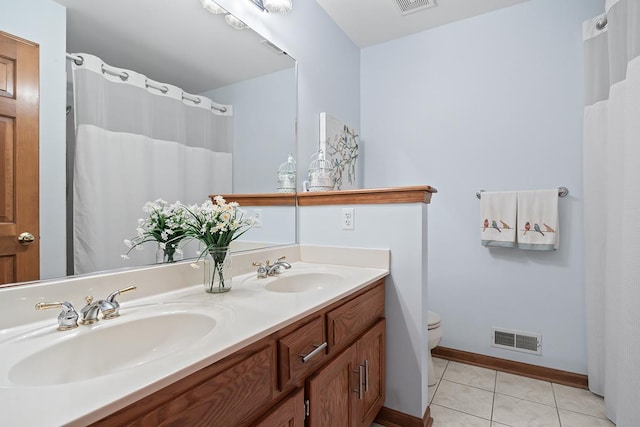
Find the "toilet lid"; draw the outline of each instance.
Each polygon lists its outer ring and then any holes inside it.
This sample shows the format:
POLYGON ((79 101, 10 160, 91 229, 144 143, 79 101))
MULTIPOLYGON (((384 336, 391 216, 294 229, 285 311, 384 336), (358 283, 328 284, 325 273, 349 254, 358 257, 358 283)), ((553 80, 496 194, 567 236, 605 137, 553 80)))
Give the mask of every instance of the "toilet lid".
POLYGON ((441 319, 439 314, 431 311, 428 311, 428 329, 433 329, 441 325, 440 324, 441 319))

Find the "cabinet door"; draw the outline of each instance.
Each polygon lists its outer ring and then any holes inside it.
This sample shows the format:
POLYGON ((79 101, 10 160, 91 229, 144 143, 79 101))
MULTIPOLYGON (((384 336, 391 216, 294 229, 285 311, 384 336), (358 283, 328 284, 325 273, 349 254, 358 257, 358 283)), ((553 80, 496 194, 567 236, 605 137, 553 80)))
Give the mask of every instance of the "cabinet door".
POLYGON ((356 345, 350 347, 317 373, 307 380, 307 396, 309 400, 309 408, 308 427, 350 427, 355 426, 356 414, 358 375, 356 356, 356 345), (352 394, 356 398, 351 398, 352 394))
POLYGON ((254 425, 256 427, 304 427, 304 419, 305 415, 304 410, 304 389, 299 389, 278 405, 263 418, 254 425))
POLYGON ((383 318, 373 327, 361 337, 356 344, 357 350, 357 361, 361 366, 357 368, 364 370, 363 384, 360 386, 364 388, 363 398, 358 400, 358 396, 354 396, 357 400, 358 404, 357 421, 357 426, 369 427, 384 404, 385 396, 385 333, 386 323, 383 318))

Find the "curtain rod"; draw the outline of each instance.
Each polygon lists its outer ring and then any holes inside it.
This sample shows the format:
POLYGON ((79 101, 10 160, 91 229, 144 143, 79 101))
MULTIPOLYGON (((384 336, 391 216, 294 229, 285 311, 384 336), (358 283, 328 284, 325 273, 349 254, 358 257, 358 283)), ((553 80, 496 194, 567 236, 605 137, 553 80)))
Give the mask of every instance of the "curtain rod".
MULTIPOLYGON (((569 193, 569 191, 567 187, 561 186, 562 187, 558 187, 558 193, 559 197, 566 197, 569 193)), ((484 192, 485 192, 485 190, 481 190, 478 192, 476 192, 476 197, 479 199, 481 199, 481 193, 484 192)))
MULTIPOLYGON (((129 78, 129 74, 123 71, 121 72, 111 70, 103 63, 101 66, 102 73, 109 74, 121 78, 124 82, 129 78)), ((148 88, 153 88, 158 90, 164 94, 168 92, 168 87, 157 82, 155 82, 149 79, 145 79, 145 86, 148 88)), ((66 53, 66 59, 74 61, 75 65, 81 66, 84 62, 83 56, 66 53)), ((199 97, 183 92, 182 95, 182 99, 191 101, 198 105, 201 101, 199 97)), ((228 111, 227 107, 215 105, 212 102, 211 109, 224 113, 228 111)))

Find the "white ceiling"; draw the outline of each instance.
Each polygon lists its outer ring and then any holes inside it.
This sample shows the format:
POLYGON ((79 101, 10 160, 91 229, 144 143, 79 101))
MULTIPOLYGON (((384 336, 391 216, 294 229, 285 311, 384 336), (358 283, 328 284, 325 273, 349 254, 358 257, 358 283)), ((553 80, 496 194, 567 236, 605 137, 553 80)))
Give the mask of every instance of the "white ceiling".
POLYGON ((224 22, 224 15, 213 15, 202 8, 199 0, 160 1, 153 0, 54 0, 67 8, 67 52, 82 52, 98 56, 109 65, 133 70, 157 81, 174 85, 192 93, 199 93, 222 86, 291 67, 295 62, 288 56, 276 54, 261 43, 262 37, 250 30, 236 31, 224 22))
MULTIPOLYGON (((74 53, 89 53, 101 57, 107 64, 140 72, 153 80, 178 86, 191 93, 197 93, 291 67, 294 63, 289 56, 276 54, 261 43, 262 37, 250 30, 235 31, 225 23, 223 15, 212 15, 201 7, 200 0, 159 1, 152 0, 54 0, 67 7, 67 51, 74 53)), ((521 0, 435 0, 437 6, 402 17, 395 0, 316 0, 358 46, 365 47, 525 1, 521 0)))
POLYGON ((435 0, 435 6, 403 16, 396 0, 316 0, 351 39, 358 46, 362 48, 426 30, 449 23, 520 3, 527 0, 435 0))

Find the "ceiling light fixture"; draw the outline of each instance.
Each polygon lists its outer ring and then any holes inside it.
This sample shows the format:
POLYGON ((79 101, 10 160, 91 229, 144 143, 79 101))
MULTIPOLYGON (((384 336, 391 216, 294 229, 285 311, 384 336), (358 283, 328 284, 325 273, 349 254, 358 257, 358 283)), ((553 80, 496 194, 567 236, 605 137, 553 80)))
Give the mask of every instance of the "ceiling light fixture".
POLYGON ((211 0, 201 0, 202 7, 211 13, 216 14, 220 14, 227 13, 227 11, 217 4, 215 1, 211 0))
POLYGON ((264 8, 270 12, 275 13, 279 13, 283 14, 288 13, 292 11, 292 0, 262 0, 264 8))
POLYGON ((228 25, 237 30, 243 30, 249 27, 243 22, 242 21, 231 14, 227 14, 225 17, 225 21, 226 21, 228 25))

